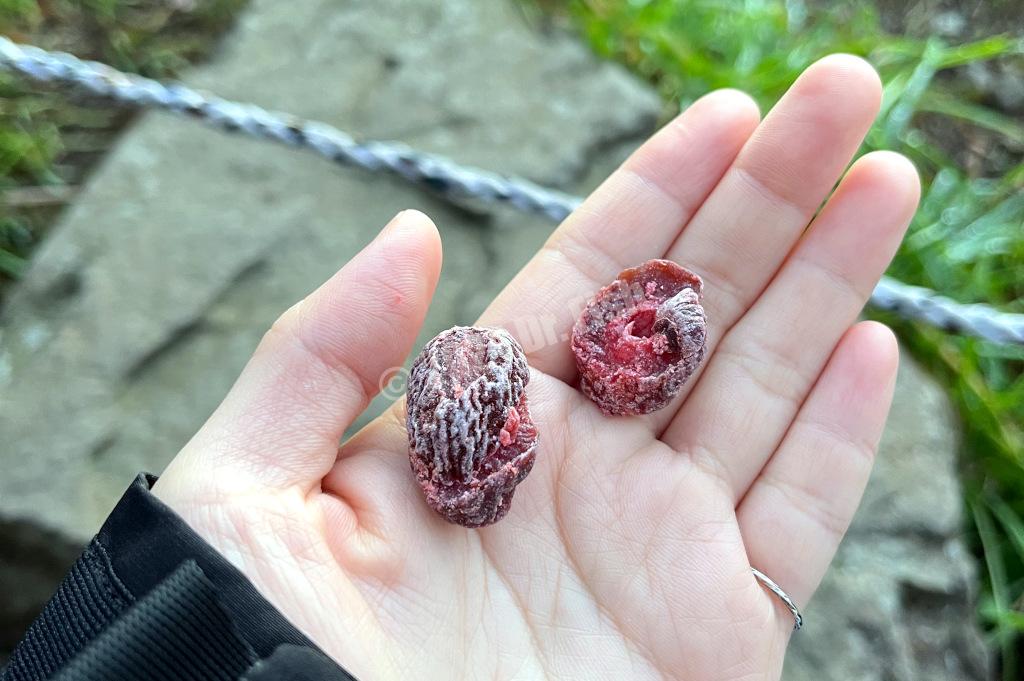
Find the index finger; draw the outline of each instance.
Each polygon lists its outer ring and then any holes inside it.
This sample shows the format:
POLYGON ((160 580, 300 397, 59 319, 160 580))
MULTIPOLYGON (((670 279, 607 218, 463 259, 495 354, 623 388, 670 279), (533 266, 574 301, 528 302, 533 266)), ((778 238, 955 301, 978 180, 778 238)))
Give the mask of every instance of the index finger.
POLYGON ((620 271, 645 260, 662 257, 721 178, 759 122, 758 107, 749 96, 735 90, 721 90, 705 95, 649 139, 578 208, 558 229, 481 316, 480 324, 508 328, 523 345, 532 367, 569 383, 577 375, 569 343, 571 328, 584 304, 599 288, 611 282, 620 271))

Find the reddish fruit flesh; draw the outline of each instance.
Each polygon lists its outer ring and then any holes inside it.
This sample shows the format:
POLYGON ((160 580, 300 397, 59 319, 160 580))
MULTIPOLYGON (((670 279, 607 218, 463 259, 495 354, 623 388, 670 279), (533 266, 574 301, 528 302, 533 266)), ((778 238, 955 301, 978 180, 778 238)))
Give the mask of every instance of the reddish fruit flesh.
POLYGON ((621 272, 615 281, 600 290, 587 305, 573 329, 572 347, 581 376, 581 388, 605 413, 622 415, 650 413, 664 407, 681 389, 686 380, 693 374, 704 355, 706 338, 706 319, 700 300, 703 284, 697 275, 670 261, 652 260, 621 272))
POLYGON ((505 330, 456 326, 436 336, 425 347, 412 365, 407 398, 407 427, 410 445, 410 463, 429 506, 450 522, 471 528, 497 523, 507 512, 516 486, 529 474, 535 459, 537 432, 530 416, 524 389, 530 377, 524 351, 505 330))

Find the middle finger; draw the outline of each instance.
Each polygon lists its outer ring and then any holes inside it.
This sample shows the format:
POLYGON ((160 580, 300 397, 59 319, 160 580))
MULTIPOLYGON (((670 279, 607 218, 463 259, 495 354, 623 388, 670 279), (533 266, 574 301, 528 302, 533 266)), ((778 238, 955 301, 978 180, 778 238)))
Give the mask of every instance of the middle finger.
MULTIPOLYGON (((741 317, 769 283, 859 147, 879 108, 882 88, 877 74, 867 62, 854 56, 837 54, 825 57, 806 69, 763 121, 705 203, 667 253, 669 258, 700 274, 705 280, 704 306, 708 319, 707 356, 711 356, 718 342, 741 317)), ((647 417, 655 433, 661 433, 698 379, 703 366, 670 406, 647 417)))

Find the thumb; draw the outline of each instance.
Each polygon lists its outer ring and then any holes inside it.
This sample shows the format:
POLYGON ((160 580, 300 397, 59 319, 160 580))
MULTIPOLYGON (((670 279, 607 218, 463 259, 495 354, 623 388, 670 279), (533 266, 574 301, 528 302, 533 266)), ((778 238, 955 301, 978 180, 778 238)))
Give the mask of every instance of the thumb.
POLYGON ((185 473, 188 480, 209 481, 218 488, 313 486, 331 469, 343 431, 366 407, 382 383, 383 374, 404 361, 421 326, 439 276, 442 246, 436 229, 428 217, 414 210, 400 212, 370 244, 316 291, 284 313, 269 330, 223 403, 170 465, 159 483, 166 487, 185 473))

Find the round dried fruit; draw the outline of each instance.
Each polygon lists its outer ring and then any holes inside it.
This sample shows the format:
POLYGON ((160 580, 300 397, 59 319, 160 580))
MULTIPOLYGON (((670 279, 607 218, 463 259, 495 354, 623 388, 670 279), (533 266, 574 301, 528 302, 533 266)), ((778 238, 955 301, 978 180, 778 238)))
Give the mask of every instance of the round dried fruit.
POLYGON ((571 344, 581 376, 581 388, 605 413, 623 415, 650 413, 662 408, 677 394, 703 358, 706 338, 706 319, 700 300, 703 285, 700 277, 673 262, 665 260, 650 260, 636 267, 624 270, 611 284, 601 289, 585 308, 574 327, 571 344))
POLYGON ((525 390, 530 373, 523 349, 506 330, 471 327, 454 327, 432 338, 413 363, 407 393, 407 427, 410 445, 410 463, 429 506, 448 521, 472 529, 497 522, 507 513, 516 486, 529 474, 534 462, 538 434, 529 414, 525 390))

